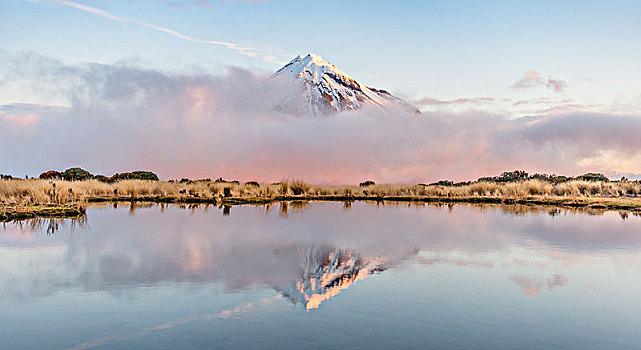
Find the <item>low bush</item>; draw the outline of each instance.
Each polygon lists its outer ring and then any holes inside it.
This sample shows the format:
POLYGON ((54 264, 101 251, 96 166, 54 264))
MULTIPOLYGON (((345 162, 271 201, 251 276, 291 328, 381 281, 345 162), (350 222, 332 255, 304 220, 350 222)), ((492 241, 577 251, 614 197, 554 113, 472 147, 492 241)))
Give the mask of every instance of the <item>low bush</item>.
POLYGON ((76 168, 70 168, 61 173, 61 178, 67 181, 83 181, 88 180, 93 178, 93 175, 89 172, 88 171, 78 167, 74 167, 76 168))
POLYGON ((440 180, 440 181, 433 183, 430 184, 430 186, 454 186, 454 183, 452 181, 446 180, 440 180))
POLYGON ((42 179, 61 179, 62 177, 62 173, 59 172, 54 170, 51 170, 40 174, 39 178, 42 179))
POLYGON ((604 175, 600 173, 587 173, 583 175, 581 175, 576 177, 577 180, 588 181, 592 181, 592 182, 596 181, 609 182, 610 180, 604 175))

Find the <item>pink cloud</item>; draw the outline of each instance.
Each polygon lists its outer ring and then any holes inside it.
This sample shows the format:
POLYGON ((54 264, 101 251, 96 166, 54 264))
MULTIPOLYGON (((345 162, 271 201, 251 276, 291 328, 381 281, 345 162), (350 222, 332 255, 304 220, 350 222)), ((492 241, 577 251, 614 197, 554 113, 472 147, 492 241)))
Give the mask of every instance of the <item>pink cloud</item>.
POLYGON ((556 92, 560 92, 567 88, 568 86, 567 82, 549 77, 546 79, 539 73, 533 70, 531 70, 524 73, 523 76, 512 85, 510 86, 513 88, 520 89, 541 87, 545 87, 552 90, 556 92))
POLYGON ((30 113, 23 115, 5 115, 0 117, 0 119, 6 126, 13 127, 23 129, 28 128, 32 126, 37 122, 38 118, 37 114, 30 113))
POLYGON ((2 151, 2 146, 0 146, 0 153, 7 157, 14 151, 18 149, 24 149, 24 144, 21 142, 25 139, 29 139, 38 134, 38 125, 39 117, 34 113, 26 113, 22 114, 0 114, 0 138, 7 142, 14 144, 13 149, 10 149, 5 152, 2 151))

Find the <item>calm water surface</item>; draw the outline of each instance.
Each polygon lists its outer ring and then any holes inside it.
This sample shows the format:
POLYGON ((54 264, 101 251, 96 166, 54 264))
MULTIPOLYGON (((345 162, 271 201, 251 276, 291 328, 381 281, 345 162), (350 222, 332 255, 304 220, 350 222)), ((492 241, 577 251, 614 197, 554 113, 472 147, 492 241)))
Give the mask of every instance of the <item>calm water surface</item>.
POLYGON ((0 349, 69 349, 286 348, 541 348, 612 349, 641 348, 641 217, 610 212, 573 212, 547 208, 505 207, 380 205, 356 202, 349 206, 338 203, 295 203, 225 208, 146 205, 132 208, 127 204, 91 207, 83 220, 36 220, 0 225, 0 349))

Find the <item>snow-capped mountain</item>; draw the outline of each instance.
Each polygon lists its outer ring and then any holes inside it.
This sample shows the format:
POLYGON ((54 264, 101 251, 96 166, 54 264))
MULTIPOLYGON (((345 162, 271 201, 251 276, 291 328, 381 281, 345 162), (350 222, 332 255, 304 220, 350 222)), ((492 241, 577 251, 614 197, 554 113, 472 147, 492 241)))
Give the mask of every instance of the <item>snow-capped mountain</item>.
POLYGON ((413 114, 420 114, 419 110, 414 106, 384 90, 376 89, 360 83, 332 64, 324 60, 319 55, 309 54, 303 57, 298 56, 277 71, 274 76, 292 80, 302 85, 303 89, 302 101, 297 100, 302 106, 292 105, 291 101, 286 105, 280 108, 286 111, 316 116, 321 116, 339 112, 359 109, 366 106, 374 106, 380 108, 400 111, 413 114))

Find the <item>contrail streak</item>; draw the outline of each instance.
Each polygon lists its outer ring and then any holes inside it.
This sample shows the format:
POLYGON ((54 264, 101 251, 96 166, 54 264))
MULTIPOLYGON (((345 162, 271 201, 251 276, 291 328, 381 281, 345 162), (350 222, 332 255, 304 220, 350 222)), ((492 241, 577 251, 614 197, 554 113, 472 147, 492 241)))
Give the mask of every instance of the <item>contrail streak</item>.
POLYGON ((205 44, 223 46, 229 49, 234 50, 243 55, 260 59, 268 63, 283 64, 285 63, 273 56, 260 54, 254 52, 260 49, 249 47, 241 46, 235 43, 220 41, 198 39, 178 32, 174 30, 152 24, 132 18, 125 18, 117 16, 107 11, 75 2, 66 0, 57 0, 57 3, 84 11, 100 17, 106 18, 118 22, 129 22, 171 35, 191 42, 205 44))

